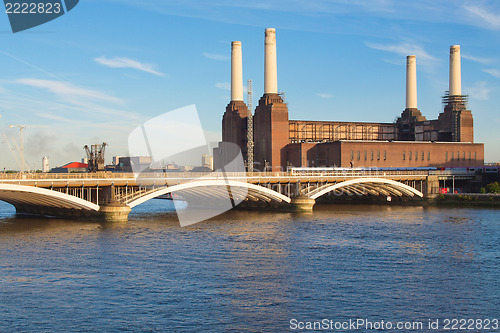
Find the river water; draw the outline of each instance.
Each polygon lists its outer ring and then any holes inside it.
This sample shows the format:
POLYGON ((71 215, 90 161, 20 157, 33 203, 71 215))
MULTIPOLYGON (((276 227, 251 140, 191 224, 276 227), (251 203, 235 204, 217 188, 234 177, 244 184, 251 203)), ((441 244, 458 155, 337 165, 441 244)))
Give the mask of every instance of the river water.
MULTIPOLYGON (((78 331, 111 332, 117 331, 202 332, 273 332, 296 331, 315 321, 326 319, 339 323, 363 319, 367 322, 421 322, 425 326, 417 331, 431 331, 428 323, 438 321, 438 331, 443 331, 447 319, 492 320, 500 318, 500 209, 416 207, 378 205, 337 205, 317 206, 311 214, 251 211, 231 211, 205 222, 184 228, 180 227, 170 201, 155 200, 135 208, 128 223, 112 224, 68 220, 15 218, 13 207, 0 202, 0 332, 26 331, 47 332, 78 331)), ((369 327, 363 326, 356 331, 369 331, 369 327)), ((488 331, 496 332, 493 321, 488 331)))

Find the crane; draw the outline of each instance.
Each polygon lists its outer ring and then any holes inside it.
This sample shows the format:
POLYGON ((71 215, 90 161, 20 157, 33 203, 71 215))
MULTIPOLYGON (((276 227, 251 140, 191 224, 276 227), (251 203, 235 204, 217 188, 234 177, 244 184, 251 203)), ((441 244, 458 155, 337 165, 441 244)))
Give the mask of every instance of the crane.
POLYGON ((24 131, 27 127, 36 128, 45 128, 48 126, 40 125, 10 125, 9 128, 19 128, 20 130, 20 145, 19 147, 15 141, 14 142, 15 146, 20 156, 20 158, 21 172, 24 173, 26 166, 24 154, 24 131))
POLYGON ((99 171, 104 170, 104 166, 105 160, 104 158, 105 148, 107 145, 107 143, 103 142, 102 145, 97 144, 91 145, 90 149, 86 144, 83 149, 86 151, 88 163, 88 172, 95 172, 99 171))
MULTIPOLYGON (((17 155, 15 154, 15 150, 12 145, 10 141, 5 134, 6 133, 2 133, 4 139, 3 143, 6 143, 11 151, 12 151, 17 164, 18 164, 21 169, 22 167, 22 166, 17 155)), ((17 145, 16 143, 16 148, 18 149, 17 145)))

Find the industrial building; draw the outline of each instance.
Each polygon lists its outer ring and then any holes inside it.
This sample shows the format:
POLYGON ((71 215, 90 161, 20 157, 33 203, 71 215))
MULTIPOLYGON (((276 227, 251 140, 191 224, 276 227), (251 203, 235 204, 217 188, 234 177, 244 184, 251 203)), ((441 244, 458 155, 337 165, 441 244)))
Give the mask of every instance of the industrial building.
MULTIPOLYGON (((407 56, 406 71, 406 107, 394 123, 351 122, 290 120, 287 105, 278 93, 277 76, 276 36, 275 29, 265 29, 264 93, 256 107, 252 122, 248 121, 252 114, 243 99, 242 44, 239 40, 231 43, 231 100, 227 106, 222 121, 222 140, 240 146, 245 161, 253 163, 255 170, 268 170, 277 171, 286 170, 288 166, 303 167, 322 167, 327 166, 350 167, 446 167, 480 166, 484 165, 484 143, 474 143, 473 118, 471 111, 467 109, 468 101, 466 95, 462 95, 461 86, 461 61, 459 45, 451 45, 450 53, 449 90, 444 94, 443 101, 444 108, 436 120, 428 120, 417 107, 416 57, 412 55, 407 56), (249 123, 253 128, 253 152, 248 150, 249 144, 247 137, 249 123)), ((213 156, 222 156, 220 146, 213 156)))
POLYGON ((87 172, 88 168, 88 164, 84 163, 74 162, 70 162, 72 163, 68 163, 63 166, 54 168, 49 171, 52 173, 82 173, 87 172))

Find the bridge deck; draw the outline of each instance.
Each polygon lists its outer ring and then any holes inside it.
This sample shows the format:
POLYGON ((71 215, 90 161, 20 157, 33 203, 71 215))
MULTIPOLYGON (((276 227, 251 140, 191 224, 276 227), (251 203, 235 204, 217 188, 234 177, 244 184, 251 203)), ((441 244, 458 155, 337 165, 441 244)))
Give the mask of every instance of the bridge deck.
POLYGON ((331 182, 337 182, 356 178, 375 177, 401 181, 424 180, 430 175, 427 171, 389 171, 385 172, 369 171, 347 171, 345 172, 330 172, 293 175, 287 172, 251 173, 167 173, 158 173, 142 174, 136 178, 133 173, 113 173, 109 172, 64 174, 38 173, 12 174, 0 174, 0 183, 50 188, 55 187, 76 187, 127 186, 171 186, 193 181, 206 180, 219 180, 224 179, 245 182, 253 184, 271 184, 331 182))

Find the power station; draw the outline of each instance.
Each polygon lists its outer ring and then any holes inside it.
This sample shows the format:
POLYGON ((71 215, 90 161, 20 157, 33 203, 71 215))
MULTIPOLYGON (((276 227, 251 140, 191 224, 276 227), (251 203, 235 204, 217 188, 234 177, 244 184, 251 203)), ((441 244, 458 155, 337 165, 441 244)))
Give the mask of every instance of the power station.
MULTIPOLYGON (((459 45, 451 45, 450 50, 449 89, 443 96, 444 111, 434 120, 428 120, 417 107, 417 90, 416 59, 415 55, 408 55, 406 63, 406 107, 394 123, 289 120, 287 105, 278 93, 276 30, 268 27, 265 31, 264 92, 257 105, 253 119, 253 165, 256 170, 282 171, 291 166, 298 167, 445 167, 483 166, 484 162, 484 143, 474 143, 472 112, 467 109, 468 100, 461 90, 461 62, 459 45)), ((243 100, 242 42, 234 40, 231 44, 231 100, 227 106, 222 121, 222 141, 236 144, 240 147, 245 160, 247 160, 248 134, 248 118, 253 115, 243 100)), ((213 156, 221 156, 221 151, 213 156)))

